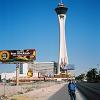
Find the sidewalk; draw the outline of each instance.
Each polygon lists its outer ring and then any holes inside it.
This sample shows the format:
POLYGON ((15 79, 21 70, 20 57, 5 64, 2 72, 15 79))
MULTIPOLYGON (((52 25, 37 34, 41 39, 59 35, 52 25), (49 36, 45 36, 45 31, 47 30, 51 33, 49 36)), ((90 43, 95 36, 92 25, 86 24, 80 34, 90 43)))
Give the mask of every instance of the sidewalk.
MULTIPOLYGON (((62 85, 64 86, 63 87, 50 97, 48 97, 50 98, 46 100, 70 100, 70 96, 68 92, 67 87, 68 87, 66 83, 62 85)), ((76 100, 87 100, 77 89, 76 91, 76 100)))
POLYGON ((76 100, 88 100, 78 91, 80 90, 76 90, 76 100))

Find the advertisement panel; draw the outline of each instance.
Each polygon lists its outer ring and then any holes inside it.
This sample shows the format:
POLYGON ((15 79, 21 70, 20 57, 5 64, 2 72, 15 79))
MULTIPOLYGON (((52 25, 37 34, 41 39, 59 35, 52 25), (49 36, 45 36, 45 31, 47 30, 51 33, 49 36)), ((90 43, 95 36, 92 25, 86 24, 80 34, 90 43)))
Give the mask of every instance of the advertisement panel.
POLYGON ((32 61, 36 59, 36 50, 34 49, 26 49, 24 50, 4 50, 0 51, 0 62, 27 62, 32 61))
POLYGON ((75 70, 75 65, 73 64, 69 64, 65 66, 64 69, 65 70, 75 70))
POLYGON ((33 69, 31 68, 29 68, 27 74, 28 77, 32 77, 33 75, 33 69))

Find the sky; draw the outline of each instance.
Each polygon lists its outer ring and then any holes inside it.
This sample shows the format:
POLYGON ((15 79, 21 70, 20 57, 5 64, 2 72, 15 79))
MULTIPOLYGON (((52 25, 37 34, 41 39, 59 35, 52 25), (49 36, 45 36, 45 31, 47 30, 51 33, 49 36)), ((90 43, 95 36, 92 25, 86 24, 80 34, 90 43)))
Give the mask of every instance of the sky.
MULTIPOLYGON (((58 61, 59 49, 59 25, 57 15, 54 9, 55 9, 60 1, 61 0, 0 0, 0 50, 11 50, 28 49, 32 49, 30 48, 36 49, 37 54, 36 57, 36 61, 58 61)), ((65 26, 66 34, 66 40, 68 55, 68 59, 70 64, 74 64, 75 66, 75 73, 78 74, 88 71, 91 68, 98 67, 100 68, 98 65, 100 64, 100 0, 62 0, 62 1, 68 9, 66 16, 66 28, 65 26)), ((15 65, 12 65, 0 64, 0 72, 11 72, 15 70, 15 65)))

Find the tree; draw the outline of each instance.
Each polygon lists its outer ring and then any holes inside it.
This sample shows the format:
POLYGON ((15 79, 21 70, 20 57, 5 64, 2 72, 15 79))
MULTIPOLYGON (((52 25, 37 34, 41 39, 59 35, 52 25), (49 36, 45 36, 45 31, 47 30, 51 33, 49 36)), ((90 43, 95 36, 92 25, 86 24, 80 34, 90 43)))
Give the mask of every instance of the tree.
POLYGON ((84 80, 85 76, 85 74, 81 74, 74 79, 78 80, 82 80, 80 81, 84 80))
POLYGON ((95 82, 97 79, 97 77, 96 77, 98 73, 96 68, 92 68, 94 69, 89 70, 86 75, 87 76, 87 80, 90 81, 91 81, 95 82))

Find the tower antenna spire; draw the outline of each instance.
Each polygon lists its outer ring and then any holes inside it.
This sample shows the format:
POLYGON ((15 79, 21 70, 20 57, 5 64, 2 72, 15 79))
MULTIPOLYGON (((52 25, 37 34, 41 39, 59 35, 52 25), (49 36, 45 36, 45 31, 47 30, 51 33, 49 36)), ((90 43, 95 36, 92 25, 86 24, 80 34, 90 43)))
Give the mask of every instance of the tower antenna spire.
POLYGON ((62 0, 60 0, 60 3, 62 3, 62 0))

